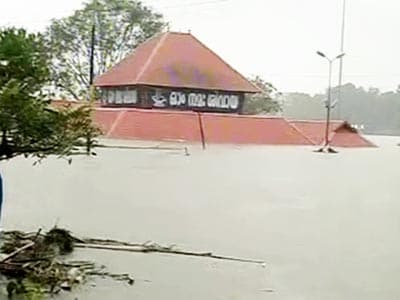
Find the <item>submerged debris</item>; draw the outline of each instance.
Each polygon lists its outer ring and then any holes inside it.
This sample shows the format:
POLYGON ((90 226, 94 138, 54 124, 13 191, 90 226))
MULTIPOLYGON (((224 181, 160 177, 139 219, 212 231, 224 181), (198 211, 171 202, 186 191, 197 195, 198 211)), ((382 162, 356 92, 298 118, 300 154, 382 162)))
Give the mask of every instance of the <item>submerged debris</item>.
POLYGON ((47 293, 52 294, 56 294, 63 290, 69 291, 75 286, 83 283, 92 277, 98 276, 111 278, 115 280, 124 281, 131 285, 135 282, 128 274, 113 274, 106 271, 104 267, 97 267, 95 263, 87 261, 68 261, 66 255, 73 252, 75 243, 81 241, 71 235, 66 229, 54 228, 45 234, 41 234, 41 230, 36 233, 25 233, 17 231, 4 232, 1 239, 2 241, 0 263, 0 274, 4 276, 8 281, 6 288, 9 298, 16 294, 43 294, 47 293))
POLYGON ((48 232, 45 236, 43 241, 46 246, 51 246, 56 247, 61 255, 65 255, 71 253, 72 253, 75 240, 71 235, 70 232, 64 229, 56 228, 54 228, 48 232))
POLYGON ((109 239, 96 239, 92 238, 82 239, 72 236, 70 232, 64 229, 54 228, 44 235, 40 230, 35 233, 25 233, 18 231, 3 232, 0 240, 3 244, 0 248, 0 272, 8 281, 6 289, 10 298, 16 294, 58 294, 61 290, 70 291, 73 287, 84 283, 96 276, 125 282, 132 286, 135 281, 129 274, 113 274, 107 271, 104 266, 98 267, 94 262, 86 261, 67 261, 68 255, 76 248, 82 248, 142 253, 157 253, 198 257, 212 259, 233 261, 245 263, 255 263, 265 267, 265 261, 218 255, 211 252, 195 252, 180 250, 173 246, 162 246, 155 243, 147 242, 143 244, 123 242, 109 239))
POLYGON ((188 251, 176 249, 174 245, 172 246, 163 246, 156 243, 150 243, 138 244, 115 241, 115 240, 87 239, 85 239, 75 245, 78 248, 85 248, 102 250, 117 251, 129 252, 150 253, 158 253, 179 255, 186 256, 190 256, 207 258, 221 260, 233 261, 247 263, 251 263, 258 264, 264 267, 265 266, 265 262, 261 260, 257 260, 251 259, 217 255, 211 252, 198 252, 188 251))

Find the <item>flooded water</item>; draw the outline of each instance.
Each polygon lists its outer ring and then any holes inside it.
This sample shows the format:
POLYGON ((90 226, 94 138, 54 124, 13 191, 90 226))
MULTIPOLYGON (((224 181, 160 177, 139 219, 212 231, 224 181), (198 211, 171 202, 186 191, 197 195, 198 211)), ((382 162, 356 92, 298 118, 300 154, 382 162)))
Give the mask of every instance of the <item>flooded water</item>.
POLYGON ((167 245, 176 244, 178 248, 199 251, 211 251, 217 254, 265 260, 267 266, 166 255, 105 252, 92 250, 78 251, 75 257, 93 260, 106 265, 113 272, 130 272, 137 281, 133 287, 108 281, 98 281, 96 288, 87 286, 76 294, 65 295, 61 299, 107 300, 112 299, 163 299, 184 300, 225 299, 334 300, 375 299, 394 300, 400 298, 400 186, 400 147, 394 146, 400 139, 388 138, 374 138, 383 146, 376 149, 347 149, 334 156, 314 153, 310 147, 253 147, 213 146, 204 152, 196 147, 189 147, 191 155, 186 157, 182 151, 130 150, 99 150, 96 158, 78 157, 69 166, 65 160, 49 159, 34 168, 30 160, 18 159, 1 165, 6 187, 6 201, 3 212, 3 226, 7 229, 35 230, 40 226, 47 230, 54 225, 65 226, 80 236, 102 237, 139 242, 151 241, 167 245))

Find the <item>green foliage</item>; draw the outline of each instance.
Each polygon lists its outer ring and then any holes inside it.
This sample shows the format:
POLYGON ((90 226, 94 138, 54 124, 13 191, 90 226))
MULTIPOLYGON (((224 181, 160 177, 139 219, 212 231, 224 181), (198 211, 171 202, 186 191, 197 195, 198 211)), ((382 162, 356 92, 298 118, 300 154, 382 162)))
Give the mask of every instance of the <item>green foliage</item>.
POLYGON ((244 106, 242 112, 244 114, 275 114, 281 111, 281 107, 279 101, 280 94, 274 86, 260 77, 257 76, 249 80, 261 90, 261 92, 253 95, 246 95, 244 106))
POLYGON ((8 282, 6 288, 7 296, 0 294, 0 296, 6 298, 10 299, 33 300, 40 300, 44 299, 44 295, 45 293, 42 289, 40 285, 31 281, 27 279, 20 279, 15 281, 13 280, 8 282))
POLYGON ((315 119, 317 120, 326 118, 326 109, 324 103, 324 95, 316 95, 312 96, 308 94, 304 93, 289 93, 283 95, 284 102, 283 109, 283 116, 293 119, 302 119, 306 120, 309 119, 315 119))
POLYGON ((23 295, 26 300, 42 300, 44 299, 45 291, 44 292, 40 284, 31 282, 30 280, 26 279, 22 283, 25 290, 24 295, 23 295))
MULTIPOLYGON (((376 134, 400 134, 400 95, 399 91, 382 93, 379 89, 373 88, 366 90, 361 87, 357 87, 353 84, 349 83, 342 86, 341 91, 341 102, 336 104, 332 111, 333 118, 346 120, 352 124, 362 126, 365 133, 376 134)), ((285 117, 296 119, 324 119, 326 114, 324 101, 328 97, 323 94, 319 94, 312 96, 307 94, 293 93, 284 95, 284 106, 283 113, 285 117)), ((333 100, 337 99, 338 91, 338 86, 332 89, 333 100)))
POLYGON ((62 157, 80 153, 79 145, 86 141, 92 146, 94 142, 94 138, 97 134, 97 129, 92 125, 91 116, 91 110, 89 106, 84 106, 74 109, 67 107, 57 110, 50 107, 43 90, 50 81, 48 65, 49 59, 44 41, 40 34, 28 34, 23 30, 11 29, 0 30, 0 160, 13 158, 20 155, 29 156, 34 156, 40 159, 52 154, 62 157))
POLYGON ((47 31, 47 37, 50 41, 53 57, 52 71, 55 83, 62 90, 76 98, 86 97, 89 85, 89 74, 90 70, 89 57, 91 49, 91 36, 93 25, 95 25, 95 52, 94 63, 96 76, 103 73, 122 59, 140 43, 162 30, 165 26, 162 15, 155 13, 139 1, 131 0, 90 0, 82 9, 75 11, 73 15, 59 20, 54 20, 47 31))
POLYGON ((23 29, 6 29, 0 31, 0 88, 7 84, 12 80, 14 80, 24 86, 27 93, 38 92, 49 79, 48 58, 48 52, 45 46, 44 40, 41 35, 29 34, 23 29))

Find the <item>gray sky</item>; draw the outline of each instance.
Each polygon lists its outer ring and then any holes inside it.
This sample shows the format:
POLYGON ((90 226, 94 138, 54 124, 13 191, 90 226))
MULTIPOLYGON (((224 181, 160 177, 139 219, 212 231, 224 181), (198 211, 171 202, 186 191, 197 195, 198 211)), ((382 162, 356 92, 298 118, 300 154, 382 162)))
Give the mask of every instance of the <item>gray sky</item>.
MULTIPOLYGON (((293 91, 315 93, 323 91, 327 85, 327 62, 315 54, 316 49, 333 56, 339 53, 342 0, 144 0, 144 2, 163 14, 171 26, 171 30, 187 32, 189 30, 236 69, 245 75, 260 75, 284 92, 293 91)), ((394 90, 400 82, 399 56, 400 50, 400 39, 398 39, 400 0, 347 0, 347 27, 345 43, 344 82, 352 82, 367 88, 371 86, 385 90, 394 90)), ((23 26, 33 31, 44 29, 51 19, 66 16, 82 6, 83 0, 0 0, 0 26, 23 26)), ((337 83, 338 64, 335 64, 334 84, 337 83)))

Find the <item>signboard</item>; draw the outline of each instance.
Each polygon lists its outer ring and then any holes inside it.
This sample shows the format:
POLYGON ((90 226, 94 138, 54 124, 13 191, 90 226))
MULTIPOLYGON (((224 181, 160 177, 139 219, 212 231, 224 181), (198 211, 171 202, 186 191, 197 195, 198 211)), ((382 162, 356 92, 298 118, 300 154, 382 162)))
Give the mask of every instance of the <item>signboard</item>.
POLYGON ((175 90, 163 89, 150 89, 148 94, 154 108, 172 108, 194 110, 205 111, 228 112, 238 112, 241 106, 243 95, 235 93, 223 92, 175 90))

